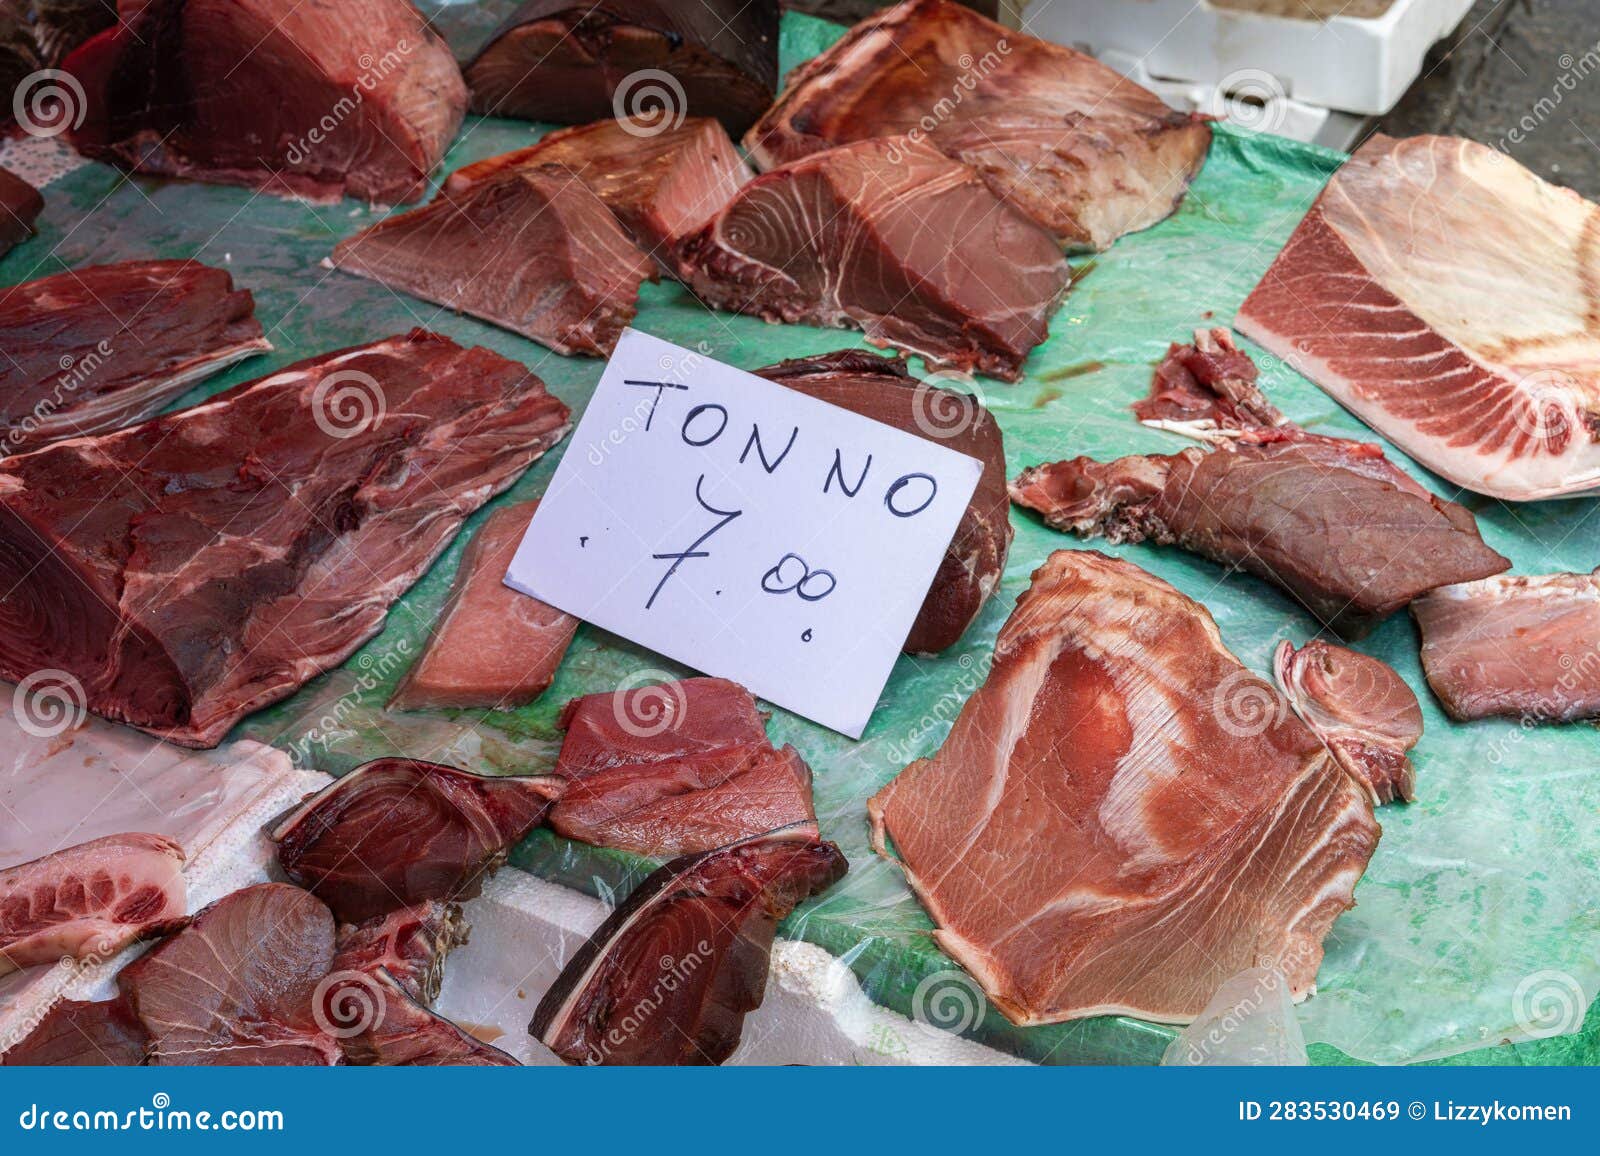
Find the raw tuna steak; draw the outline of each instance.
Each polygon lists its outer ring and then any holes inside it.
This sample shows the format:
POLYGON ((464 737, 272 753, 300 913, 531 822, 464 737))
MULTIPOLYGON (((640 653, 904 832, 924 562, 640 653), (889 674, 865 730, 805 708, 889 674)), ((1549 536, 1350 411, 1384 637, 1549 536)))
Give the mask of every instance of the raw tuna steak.
POLYGON ((1003 440, 999 425, 975 397, 913 380, 902 361, 857 351, 843 351, 811 358, 791 360, 754 372, 788 387, 932 441, 984 462, 977 488, 954 535, 903 648, 910 654, 934 654, 954 645, 977 616, 1002 577, 1012 537, 1003 440))
POLYGON ((478 895, 484 882, 505 860, 511 847, 538 825, 561 788, 560 780, 542 777, 492 777, 413 759, 387 758, 369 762, 304 801, 270 832, 286 877, 326 901, 341 922, 362 923, 427 900, 465 900, 478 895))
POLYGON ((199 912, 190 926, 129 965, 118 976, 118 986, 152 1038, 151 1063, 161 1065, 328 1065, 344 1062, 337 1040, 318 1022, 317 991, 333 963, 335 932, 333 917, 322 902, 298 888, 268 882, 236 891, 199 912))
POLYGON ((713 851, 678 858, 649 876, 611 915, 568 963, 537 1009, 529 1031, 567 1063, 597 1065, 718 1065, 738 1047, 745 1015, 759 1007, 764 996, 772 943, 777 925, 800 902, 827 889, 844 876, 848 863, 834 845, 818 841, 814 823, 800 825, 713 851))
POLYGON ((144 1063, 149 1036, 124 999, 120 997, 101 1002, 62 1000, 53 1005, 32 1032, 0 1056, 0 1066, 137 1066, 144 1063))
POLYGON ((1415 798, 1415 770, 1407 754, 1423 735, 1423 715, 1415 694, 1392 668, 1379 660, 1316 639, 1298 651, 1286 639, 1279 644, 1273 661, 1276 681, 1298 716, 1319 736, 1342 767, 1369 789, 1375 802, 1382 805, 1398 798, 1409 803, 1415 798))
POLYGON ((80 682, 89 709, 187 746, 214 746, 245 713, 287 696, 312 677, 338 664, 382 628, 388 606, 423 573, 475 508, 511 483, 566 431, 568 412, 527 369, 484 349, 464 349, 444 337, 420 331, 310 360, 227 391, 204 404, 115 433, 67 441, 0 462, 0 581, 11 594, 0 606, 0 675, 16 682, 41 669, 65 670, 80 682))
POLYGON ((190 261, 137 261, 72 270, 15 286, 0 292, 0 345, 8 354, 0 375, 0 421, 5 427, 5 452, 19 452, 62 438, 108 432, 152 417, 199 381, 253 355, 272 349, 255 315, 251 293, 235 289, 229 273, 190 261))
POLYGON ((500 508, 490 514, 464 553, 453 588, 423 653, 402 680, 389 704, 390 709, 467 708, 514 709, 533 701, 550 685, 580 620, 504 585, 503 579, 538 505, 537 500, 500 508))
POLYGON ((80 151, 142 172, 254 187, 273 193, 331 200, 346 194, 386 203, 416 200, 459 128, 466 106, 466 89, 452 54, 407 0, 120 0, 120 22, 79 47, 64 63, 88 96, 85 118, 71 136, 80 151))
POLYGON ((569 779, 587 778, 610 768, 677 760, 767 741, 763 719, 751 694, 737 683, 717 678, 694 678, 670 683, 635 686, 621 691, 584 696, 567 703, 559 721, 566 734, 555 773, 569 779))
POLYGON ((639 247, 661 262, 670 262, 674 245, 729 202, 751 175, 726 132, 715 119, 696 117, 643 138, 626 123, 611 119, 552 132, 531 147, 489 158, 455 171, 445 183, 444 192, 457 200, 469 187, 511 169, 557 163, 571 169, 611 209, 639 247))
POLYGON ((576 125, 612 115, 627 117, 641 137, 661 132, 670 121, 689 115, 719 117, 731 133, 741 133, 769 106, 778 83, 778 0, 585 0, 526 0, 512 12, 466 69, 474 113, 576 125))
POLYGON ((0 166, 0 258, 14 247, 34 234, 34 223, 44 207, 42 195, 31 184, 0 166))
POLYGON ((391 216, 337 245, 331 260, 340 269, 491 322, 545 344, 560 354, 608 355, 621 332, 635 315, 640 284, 656 276, 652 262, 630 239, 607 208, 572 171, 556 164, 513 169, 471 186, 458 196, 441 195, 426 207, 391 216))
POLYGON ((1070 269, 1050 235, 997 200, 972 170, 923 145, 876 138, 815 154, 751 180, 732 202, 680 246, 678 274, 702 300, 716 307, 778 321, 862 329, 872 343, 918 354, 931 362, 1016 381, 1024 358, 1047 336, 1047 320, 1069 287, 1070 269), (961 229, 930 227, 930 222, 965 222, 961 229))
POLYGON ((784 94, 744 139, 756 166, 766 170, 829 147, 867 138, 907 134, 974 168, 996 193, 1068 246, 1103 250, 1119 236, 1154 224, 1172 214, 1207 155, 1211 134, 1204 119, 1170 110, 1158 97, 1085 54, 1002 27, 952 0, 909 0, 860 23, 831 49, 800 67, 789 79, 784 94))
POLYGON ((1422 634, 1422 662, 1430 686, 1453 718, 1464 721, 1492 717, 1520 718, 1525 722, 1567 722, 1600 716, 1600 572, 1589 574, 1563 573, 1529 577, 1502 576, 1440 589, 1411 605, 1422 634))
POLYGON ((1507 500, 1533 500, 1588 492, 1600 486, 1600 257, 1594 243, 1598 208, 1572 192, 1549 185, 1496 150, 1460 138, 1429 137, 1396 140, 1375 135, 1337 172, 1239 313, 1237 328, 1317 382, 1330 395, 1425 466, 1465 488, 1507 500), (1503 226, 1513 220, 1524 243, 1507 243, 1503 226))
POLYGON ((0 975, 31 966, 90 956, 107 959, 138 940, 165 934, 185 922, 186 890, 182 874, 185 853, 177 844, 160 835, 136 833, 101 838, 0 871, 0 975))
POLYGON ((1252 674, 1226 649, 1206 609, 1133 565, 1090 551, 1057 551, 1041 567, 998 637, 990 676, 963 708, 939 753, 912 764, 868 803, 875 843, 882 852, 891 837, 909 882, 937 925, 935 941, 976 978, 997 1008, 1018 1025, 1035 1025, 1119 1012, 1161 1022, 1186 1022, 1199 1014, 1220 985, 1239 971, 1270 961, 1285 973, 1296 1001, 1312 991, 1325 937, 1374 851, 1379 833, 1365 787, 1347 774, 1271 685, 1252 674))

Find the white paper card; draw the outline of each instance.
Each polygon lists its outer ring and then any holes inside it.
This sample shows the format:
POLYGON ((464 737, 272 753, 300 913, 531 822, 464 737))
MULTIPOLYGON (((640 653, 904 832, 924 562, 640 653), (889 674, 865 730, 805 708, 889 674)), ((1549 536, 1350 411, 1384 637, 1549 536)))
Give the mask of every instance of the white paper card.
POLYGON ((979 460, 630 329, 623 334, 505 578, 508 585, 698 670, 740 682, 756 695, 852 737, 860 737, 982 472, 979 460))

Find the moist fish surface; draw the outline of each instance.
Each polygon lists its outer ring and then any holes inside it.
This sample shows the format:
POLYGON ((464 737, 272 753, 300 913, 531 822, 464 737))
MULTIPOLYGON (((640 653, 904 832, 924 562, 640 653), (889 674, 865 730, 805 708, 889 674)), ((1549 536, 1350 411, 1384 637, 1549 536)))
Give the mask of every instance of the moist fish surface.
POLYGON ((145 1062, 150 1037, 125 1000, 120 996, 106 1001, 94 1002, 65 999, 57 1001, 29 1034, 0 1054, 0 1066, 138 1066, 145 1062))
POLYGON ((0 167, 0 257, 35 233, 34 224, 44 207, 43 196, 32 185, 7 169, 0 167))

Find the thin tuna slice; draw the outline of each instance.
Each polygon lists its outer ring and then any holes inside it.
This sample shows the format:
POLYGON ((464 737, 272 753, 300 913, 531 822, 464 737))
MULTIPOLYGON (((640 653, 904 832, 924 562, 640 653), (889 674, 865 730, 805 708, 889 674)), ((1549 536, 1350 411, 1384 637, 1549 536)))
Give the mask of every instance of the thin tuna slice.
POLYGON ((567 1063, 594 1065, 714 1065, 723 1063, 738 1047, 745 1015, 762 1005, 776 926, 798 903, 829 888, 844 876, 848 863, 835 845, 818 841, 815 824, 799 825, 712 851, 678 858, 652 874, 617 908, 569 962, 538 1007, 529 1031, 567 1063))
POLYGON ((1104 249, 1120 236, 1152 225, 1173 213, 1207 155, 1212 133, 1203 118, 1173 111, 1152 93, 1087 55, 1008 29, 951 0, 909 0, 858 23, 841 41, 791 74, 782 97, 747 135, 744 143, 759 169, 773 168, 817 151, 870 137, 909 135, 974 168, 998 195, 1071 247, 1104 249))
POLYGON ((979 483, 947 550, 903 648, 909 654, 935 654, 955 644, 981 611, 1003 574, 1013 534, 1009 519, 1006 465, 1001 427, 974 396, 911 379, 902 360, 856 351, 843 351, 811 358, 791 360, 754 372, 782 385, 945 446, 984 463, 979 483))
POLYGON ((510 849, 541 822, 562 785, 549 777, 493 777, 404 757, 370 761, 307 799, 271 831, 285 875, 327 903, 342 923, 362 923, 427 900, 459 901, 478 896, 486 879, 504 863, 510 849))
POLYGON ((0 1066, 137 1066, 144 1063, 150 1037, 124 998, 119 997, 101 1002, 61 1000, 54 1004, 29 1034, 0 1055, 0 1066))
POLYGON ((763 720, 752 695, 739 684, 720 678, 695 678, 668 683, 633 686, 623 690, 578 697, 565 706, 559 723, 567 733, 554 771, 567 779, 584 779, 608 768, 677 760, 767 741, 763 720))
POLYGON ((44 207, 43 197, 31 184, 0 166, 0 257, 35 233, 34 224, 44 207))
POLYGON ((973 975, 997 1008, 1018 1025, 1035 1025, 1117 1013, 1177 1024, 1198 1016, 1220 984, 1247 967, 1275 965, 1285 973, 1296 1001, 1312 992, 1326 933, 1346 908, 1380 835, 1365 788, 1345 772, 1272 686, 1249 671, 1227 650, 1207 609, 1131 564, 1090 551, 1057 551, 1046 560, 998 637, 990 676, 965 705, 939 752, 912 764, 868 803, 875 844, 883 854, 891 837, 910 884, 936 923, 935 941, 973 975))
POLYGON ((1315 639, 1297 651, 1287 639, 1280 643, 1273 660, 1276 681, 1298 716, 1320 737, 1342 767, 1370 790, 1375 803, 1384 804, 1399 799, 1410 803, 1415 797, 1415 770, 1407 754, 1423 735, 1423 715, 1415 694, 1392 668, 1380 660, 1315 639))
POLYGON ((261 188, 267 192, 326 200, 349 195, 387 204, 417 199, 464 119, 466 88, 450 51, 408 0, 306 0, 286 5, 280 0, 120 0, 120 22, 76 49, 63 64, 86 93, 87 107, 71 138, 80 151, 140 172, 261 188))
POLYGON ((334 959, 335 920, 320 899, 286 884, 266 883, 238 890, 198 912, 190 926, 129 965, 118 975, 118 987, 152 1038, 150 1063, 160 1065, 330 1065, 344 1062, 337 1040, 318 1022, 317 993, 334 959))
POLYGON ((444 337, 419 331, 303 362, 220 394, 201 405, 118 432, 69 440, 0 463, 0 584, 11 593, 0 605, 0 676, 17 682, 42 669, 64 671, 77 680, 87 709, 187 746, 213 746, 247 713, 289 695, 309 679, 337 665, 382 628, 388 607, 426 570, 474 509, 508 486, 567 430, 568 411, 526 368, 484 349, 464 349, 444 337))
POLYGON ((135 941, 162 935, 183 924, 186 910, 186 890, 182 874, 185 853, 177 844, 161 835, 134 833, 97 839, 0 871, 0 974, 64 959, 110 958, 135 941))
POLYGON ((545 344, 560 354, 608 355, 635 314, 640 284, 655 277, 654 264, 630 239, 605 206, 574 172, 556 164, 514 169, 473 185, 457 197, 442 195, 425 207, 390 216, 337 245, 331 258, 336 267, 446 307, 475 316, 545 344))
POLYGON ((469 708, 514 709, 533 701, 549 686, 578 626, 580 620, 504 585, 504 577, 539 503, 535 500, 497 509, 490 514, 463 555, 454 585, 423 653, 402 680, 389 704, 390 709, 469 708))
POLYGON ((1251 431, 1210 451, 1194 447, 1169 456, 1134 456, 1103 463, 1084 457, 1028 468, 1011 485, 1012 501, 1042 514, 1049 526, 1083 536, 1102 536, 1114 543, 1149 541, 1184 548, 1226 566, 1237 567, 1279 586, 1320 620, 1348 637, 1360 637, 1376 623, 1435 587, 1500 573, 1511 563, 1482 542, 1473 514, 1463 507, 1430 494, 1389 463, 1378 446, 1290 431, 1251 431))
POLYGON ((1173 429, 1208 441, 1217 430, 1265 429, 1288 425, 1288 420, 1266 397, 1257 385, 1259 370, 1247 354, 1238 349, 1228 329, 1196 330, 1193 345, 1173 343, 1154 373, 1149 396, 1133 404, 1133 410, 1142 423, 1159 428, 1173 429))
POLYGON ((1430 136, 1399 140, 1373 136, 1334 176, 1238 314, 1237 328, 1321 385, 1331 396, 1423 465, 1466 489, 1513 501, 1573 495, 1600 489, 1600 316, 1595 306, 1600 254, 1594 243, 1598 208, 1571 191, 1550 185, 1496 150, 1462 139, 1430 136), (1506 243, 1505 223, 1514 222, 1525 243, 1506 243))
POLYGON ((524 0, 497 29, 466 69, 474 113, 576 125, 610 116, 626 116, 641 137, 653 135, 685 115, 718 117, 730 133, 743 133, 770 104, 778 84, 778 4, 773 0, 648 0, 524 0))
POLYGON ((1412 604, 1412 612, 1422 630, 1422 663, 1429 684, 1452 718, 1465 721, 1493 717, 1520 718, 1525 724, 1600 719, 1600 572, 1588 574, 1563 573, 1524 577, 1503 576, 1439 589, 1412 604))
POLYGON ((1047 337, 1047 320, 1070 286, 1070 269, 1050 235, 997 200, 972 170, 921 144, 875 138, 812 155, 751 180, 731 203, 679 247, 678 274, 703 301, 718 308, 761 316, 768 321, 860 328, 872 343, 918 354, 930 362, 1016 381, 1027 354, 1047 337), (934 228, 931 222, 960 222, 960 228, 934 228))
POLYGON ((692 118, 643 138, 630 125, 611 119, 552 132, 530 147, 489 158, 455 171, 445 183, 444 193, 456 199, 474 185, 512 169, 559 163, 577 174, 617 217, 639 247, 663 263, 670 262, 674 245, 729 202, 751 175, 724 128, 712 118, 692 118))
POLYGON ((58 439, 106 432, 149 419, 200 381, 244 359, 272 348, 255 316, 251 293, 236 289, 228 272, 190 261, 137 261, 77 269, 23 283, 0 292, 0 344, 8 355, 0 371, 0 422, 6 427, 5 451, 25 451, 58 439))

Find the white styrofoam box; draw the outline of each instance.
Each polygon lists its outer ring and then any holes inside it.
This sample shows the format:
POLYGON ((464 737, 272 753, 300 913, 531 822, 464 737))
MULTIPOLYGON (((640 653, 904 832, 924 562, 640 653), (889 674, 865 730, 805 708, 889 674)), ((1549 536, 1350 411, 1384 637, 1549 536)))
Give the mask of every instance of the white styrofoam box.
POLYGON ((1228 94, 1241 90, 1263 100, 1272 91, 1306 104, 1372 115, 1387 113, 1419 75, 1427 49, 1461 23, 1473 0, 1398 0, 1378 18, 1297 19, 1215 8, 1201 0, 1029 0, 1023 9, 1022 26, 1030 34, 1102 55, 1111 51, 1133 55, 1157 78, 1212 84, 1228 94))
POLYGON ((1140 58, 1115 50, 1107 50, 1098 55, 1101 61, 1162 98, 1168 105, 1186 112, 1198 112, 1225 118, 1244 127, 1305 142, 1329 143, 1322 139, 1331 117, 1328 109, 1304 103, 1278 93, 1260 92, 1226 95, 1216 85, 1198 82, 1163 80, 1152 76, 1140 58))

